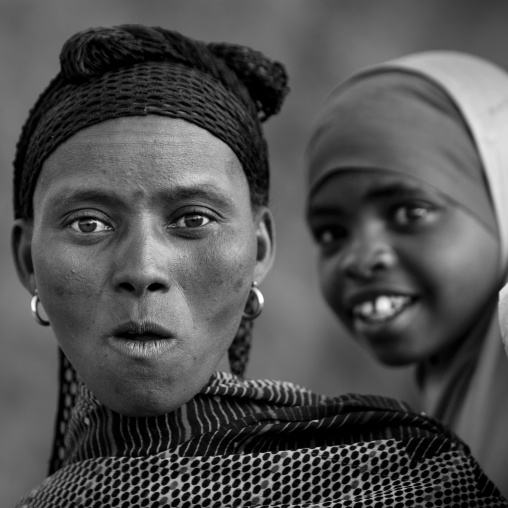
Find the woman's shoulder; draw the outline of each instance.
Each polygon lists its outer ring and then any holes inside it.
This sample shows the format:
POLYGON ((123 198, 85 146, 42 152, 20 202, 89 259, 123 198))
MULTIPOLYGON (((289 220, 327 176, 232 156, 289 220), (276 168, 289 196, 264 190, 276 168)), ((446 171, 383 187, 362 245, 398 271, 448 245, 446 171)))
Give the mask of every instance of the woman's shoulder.
POLYGON ((507 507, 508 505, 491 482, 485 477, 472 457, 465 454, 460 449, 442 450, 430 457, 421 456, 417 449, 409 450, 393 439, 346 445, 207 456, 186 456, 176 453, 163 453, 148 457, 101 458, 89 460, 67 466, 50 477, 20 501, 17 508, 41 508, 69 506, 113 506, 174 506, 182 508, 201 506, 246 508, 250 506, 307 508, 311 506, 333 507, 362 506, 460 506, 465 508, 484 506, 507 507))
POLYGON ((237 410, 240 417, 230 421, 236 426, 241 421, 251 426, 258 422, 271 422, 273 429, 291 423, 294 431, 297 427, 305 434, 312 435, 319 427, 322 444, 327 444, 389 438, 406 439, 413 437, 421 438, 425 437, 456 441, 462 446, 465 446, 455 435, 437 420, 423 412, 414 409, 404 401, 384 396, 354 393, 350 393, 334 396, 323 395, 290 382, 264 379, 244 380, 230 374, 221 372, 215 374, 198 398, 213 398, 215 403, 229 406, 237 410))
MULTIPOLYGON (((160 506, 282 506, 307 507, 312 505, 345 507, 357 504, 368 506, 383 503, 407 505, 406 501, 429 506, 508 506, 461 441, 430 417, 411 410, 406 404, 390 398, 357 394, 328 397, 287 382, 267 380, 242 380, 223 372, 214 375, 203 391, 163 425, 159 425, 148 440, 150 447, 137 454, 98 454, 69 462, 23 499, 18 506, 26 508, 81 505, 96 499, 103 503, 120 500, 133 507, 149 501, 160 506), (170 439, 162 443, 162 429, 171 429, 170 439), (157 435, 160 442, 156 452, 151 447, 157 435)), ((145 434, 151 430, 138 419, 129 419, 122 422, 123 436, 129 422, 130 449, 138 428, 145 434)))
POLYGON ((321 394, 292 382, 272 379, 243 379, 225 372, 216 372, 212 377, 207 385, 202 389, 201 394, 206 396, 229 397, 241 399, 261 401, 283 407, 310 406, 334 407, 338 410, 342 409, 378 411, 383 410, 390 412, 404 412, 426 416, 422 413, 418 413, 407 403, 398 399, 377 395, 368 394, 350 393, 332 396, 321 394))

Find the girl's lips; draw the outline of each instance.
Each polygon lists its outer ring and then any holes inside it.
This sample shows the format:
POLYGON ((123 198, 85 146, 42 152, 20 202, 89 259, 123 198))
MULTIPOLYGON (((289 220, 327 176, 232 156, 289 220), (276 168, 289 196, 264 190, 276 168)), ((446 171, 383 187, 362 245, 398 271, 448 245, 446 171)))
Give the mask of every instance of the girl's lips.
POLYGON ((369 299, 354 305, 350 312, 353 317, 369 322, 377 323, 386 321, 395 317, 399 314, 406 308, 414 302, 414 297, 403 295, 385 294, 381 294, 373 298, 369 299))
POLYGON ((387 297, 399 297, 415 299, 418 297, 415 292, 403 288, 393 287, 384 287, 364 289, 355 291, 347 291, 343 296, 344 307, 350 311, 356 306, 363 304, 364 302, 373 301, 380 297, 386 296, 387 297))
MULTIPOLYGON (((388 304, 381 301, 381 308, 379 312, 374 310, 366 312, 364 308, 361 311, 351 312, 351 320, 355 333, 374 339, 380 335, 384 337, 394 334, 397 335, 409 326, 414 320, 417 307, 418 298, 412 297, 407 297, 403 300, 399 300, 394 307, 388 308, 388 304)), ((389 295, 380 295, 380 299, 387 298, 389 295)), ((375 305, 371 300, 371 305, 375 305)))

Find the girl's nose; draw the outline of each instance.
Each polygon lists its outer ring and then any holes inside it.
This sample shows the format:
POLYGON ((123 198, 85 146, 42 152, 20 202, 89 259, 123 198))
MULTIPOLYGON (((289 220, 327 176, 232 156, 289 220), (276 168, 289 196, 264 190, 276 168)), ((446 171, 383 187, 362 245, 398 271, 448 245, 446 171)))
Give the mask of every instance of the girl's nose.
POLYGON ((169 244, 163 233, 159 235, 145 231, 137 234, 132 233, 122 243, 117 254, 116 268, 113 278, 113 283, 116 290, 127 292, 140 296, 149 292, 167 292, 170 288, 169 255, 169 244))
POLYGON ((343 259, 343 268, 345 275, 353 279, 364 281, 372 279, 390 269, 396 264, 397 260, 396 252, 386 237, 381 231, 371 231, 363 232, 355 238, 346 250, 343 259))

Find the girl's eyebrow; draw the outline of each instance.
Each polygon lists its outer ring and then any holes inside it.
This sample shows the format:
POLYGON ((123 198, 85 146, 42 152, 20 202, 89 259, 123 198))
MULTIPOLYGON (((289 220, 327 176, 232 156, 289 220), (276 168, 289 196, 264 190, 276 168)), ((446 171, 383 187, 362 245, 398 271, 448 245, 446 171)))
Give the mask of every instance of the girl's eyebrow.
POLYGON ((365 196, 367 198, 373 198, 392 197, 414 195, 421 195, 427 192, 420 186, 407 183, 395 182, 397 183, 388 184, 376 187, 368 191, 365 196))
MULTIPOLYGON (((376 186, 369 190, 365 194, 364 199, 388 198, 399 197, 421 197, 424 195, 428 195, 430 191, 425 190, 420 186, 416 184, 397 182, 376 186)), ((317 205, 309 204, 307 210, 307 220, 314 216, 339 216, 344 214, 339 202, 332 205, 317 205)))
POLYGON ((310 221, 314 218, 336 216, 340 216, 344 214, 343 210, 341 209, 339 205, 335 204, 333 206, 327 205, 315 205, 309 204, 307 208, 306 217, 307 221, 310 221))

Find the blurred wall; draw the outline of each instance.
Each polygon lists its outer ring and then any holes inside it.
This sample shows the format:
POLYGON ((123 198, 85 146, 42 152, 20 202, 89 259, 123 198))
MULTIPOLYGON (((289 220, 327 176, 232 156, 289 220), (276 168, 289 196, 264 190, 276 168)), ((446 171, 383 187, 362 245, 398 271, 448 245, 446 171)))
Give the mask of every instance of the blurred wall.
POLYGON ((272 203, 278 231, 277 261, 271 274, 261 287, 268 305, 257 324, 249 377, 284 378, 332 395, 351 391, 380 393, 416 401, 411 369, 389 370, 378 365, 345 334, 320 299, 314 265, 315 252, 304 224, 304 178, 302 155, 314 111, 325 93, 338 81, 359 68, 411 52, 440 48, 467 51, 487 57, 508 69, 507 30, 508 3, 501 0, 321 0, 31 0, 0 0, 0 162, 0 235, 0 319, 3 335, 0 345, 0 506, 8 506, 44 477, 50 447, 56 396, 56 348, 51 332, 36 325, 30 317, 29 296, 16 280, 9 250, 9 238, 12 221, 11 200, 11 163, 20 128, 38 95, 58 70, 58 54, 64 40, 77 31, 92 26, 137 22, 168 27, 205 41, 228 41, 249 45, 286 64, 292 91, 281 114, 267 122, 266 131, 271 148, 272 180, 272 203))

